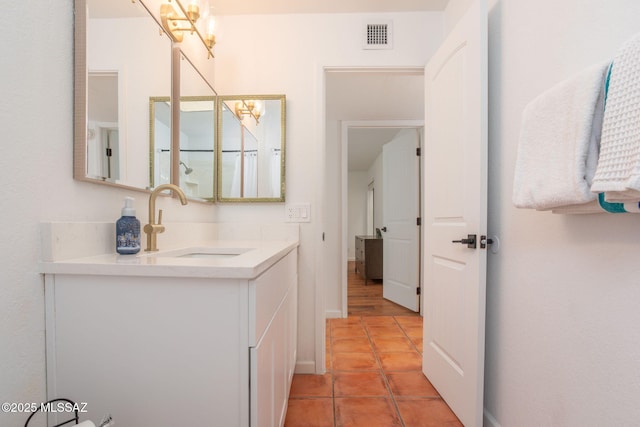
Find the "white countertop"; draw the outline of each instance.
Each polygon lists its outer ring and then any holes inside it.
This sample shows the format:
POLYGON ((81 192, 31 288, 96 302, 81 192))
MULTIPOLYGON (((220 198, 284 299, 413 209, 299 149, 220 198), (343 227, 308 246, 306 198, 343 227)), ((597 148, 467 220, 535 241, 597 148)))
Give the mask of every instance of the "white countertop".
POLYGON ((146 252, 142 250, 136 255, 121 255, 114 253, 54 261, 40 262, 40 272, 47 274, 93 275, 163 277, 251 279, 257 277, 299 245, 297 240, 215 240, 206 242, 199 242, 195 245, 164 248, 157 252, 146 252), (227 257, 214 257, 192 258, 174 256, 192 251, 197 252, 208 248, 250 248, 250 250, 235 256, 227 257))

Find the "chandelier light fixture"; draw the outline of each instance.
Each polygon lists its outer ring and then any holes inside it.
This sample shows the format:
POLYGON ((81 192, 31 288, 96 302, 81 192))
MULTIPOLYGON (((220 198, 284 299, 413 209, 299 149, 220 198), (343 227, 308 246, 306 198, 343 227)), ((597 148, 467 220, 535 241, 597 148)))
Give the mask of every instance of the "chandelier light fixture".
POLYGON ((169 0, 161 5, 160 13, 162 26, 172 39, 174 41, 179 43, 183 41, 185 33, 196 34, 205 47, 208 53, 208 58, 214 57, 212 50, 216 42, 214 33, 215 25, 214 17, 209 10, 208 4, 205 3, 204 12, 201 16, 200 8, 201 9, 199 0, 190 0, 186 7, 182 3, 180 0, 169 0), (199 30, 197 23, 202 24, 199 30), (172 4, 173 2, 177 8, 172 4))
POLYGON ((240 100, 235 102, 235 113, 237 117, 242 121, 245 116, 249 116, 253 117, 256 122, 258 126, 260 118, 264 115, 265 111, 265 106, 264 102, 257 100, 240 100))

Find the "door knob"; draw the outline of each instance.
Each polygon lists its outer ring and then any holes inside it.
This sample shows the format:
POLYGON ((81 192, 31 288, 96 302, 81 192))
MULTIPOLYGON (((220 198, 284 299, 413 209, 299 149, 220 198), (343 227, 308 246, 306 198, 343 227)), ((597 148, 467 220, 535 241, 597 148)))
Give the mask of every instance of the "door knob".
POLYGON ((473 234, 468 234, 468 236, 465 240, 464 238, 459 240, 453 240, 452 243, 457 243, 466 244, 468 248, 475 249, 477 248, 476 241, 477 235, 473 234))
POLYGON ((387 232, 387 227, 385 226, 381 228, 382 233, 383 232, 387 232))

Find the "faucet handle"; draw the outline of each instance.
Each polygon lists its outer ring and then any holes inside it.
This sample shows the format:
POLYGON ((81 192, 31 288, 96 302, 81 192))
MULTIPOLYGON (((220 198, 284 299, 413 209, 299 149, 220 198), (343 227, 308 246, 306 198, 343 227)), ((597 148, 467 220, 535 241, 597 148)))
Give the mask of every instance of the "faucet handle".
POLYGON ((158 221, 157 223, 158 225, 162 224, 162 211, 163 213, 162 209, 159 209, 158 217, 158 221))

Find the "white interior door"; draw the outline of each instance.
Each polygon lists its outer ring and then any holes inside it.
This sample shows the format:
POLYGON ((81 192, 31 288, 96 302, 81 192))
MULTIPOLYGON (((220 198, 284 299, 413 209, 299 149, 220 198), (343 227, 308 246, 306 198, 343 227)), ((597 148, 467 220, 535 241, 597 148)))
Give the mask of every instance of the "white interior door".
POLYGON ((426 115, 425 136, 425 162, 424 277, 424 336, 423 371, 465 426, 482 426, 484 367, 486 252, 478 243, 475 249, 451 241, 464 239, 470 234, 479 236, 486 234, 487 204, 487 17, 485 0, 473 0, 469 10, 450 34, 425 68, 426 115))
POLYGON ((385 232, 383 236, 383 297, 413 311, 419 311, 419 227, 416 222, 419 215, 419 158, 416 153, 419 142, 417 129, 407 129, 400 132, 397 137, 383 146, 383 216, 385 232))

